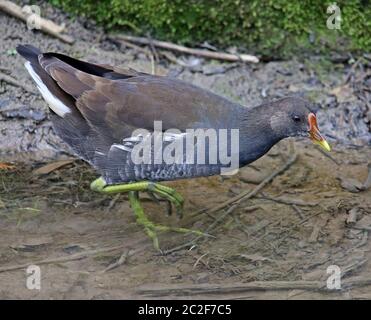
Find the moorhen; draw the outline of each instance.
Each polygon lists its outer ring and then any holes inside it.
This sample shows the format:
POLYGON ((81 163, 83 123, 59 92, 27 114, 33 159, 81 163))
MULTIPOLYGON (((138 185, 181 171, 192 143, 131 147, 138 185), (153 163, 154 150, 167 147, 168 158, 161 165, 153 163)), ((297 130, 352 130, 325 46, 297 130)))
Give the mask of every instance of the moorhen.
POLYGON ((128 192, 130 202, 139 224, 143 226, 153 241, 155 247, 159 248, 156 231, 199 232, 182 228, 172 228, 152 223, 145 215, 139 201, 138 192, 145 191, 171 202, 180 214, 183 204, 183 198, 171 187, 160 185, 159 181, 215 175, 234 168, 226 161, 237 157, 237 168, 247 165, 264 155, 271 147, 284 138, 294 136, 307 136, 329 152, 330 147, 319 131, 312 105, 306 100, 296 97, 288 97, 251 108, 241 106, 209 91, 174 78, 157 76, 105 64, 95 64, 81 61, 59 53, 44 53, 30 45, 19 45, 16 51, 26 59, 25 66, 51 110, 52 121, 56 132, 72 149, 78 156, 92 165, 102 176, 90 184, 93 190, 106 193, 128 192), (192 139, 187 138, 193 134, 192 139))

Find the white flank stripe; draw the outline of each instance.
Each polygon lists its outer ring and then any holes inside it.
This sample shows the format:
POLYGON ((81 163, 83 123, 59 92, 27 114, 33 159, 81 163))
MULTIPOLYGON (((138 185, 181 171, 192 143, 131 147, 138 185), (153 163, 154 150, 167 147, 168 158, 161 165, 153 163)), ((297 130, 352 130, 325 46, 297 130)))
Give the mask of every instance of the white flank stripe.
POLYGON ((114 144, 110 147, 110 151, 112 148, 116 148, 127 152, 130 152, 134 149, 129 147, 128 147, 124 145, 118 144, 114 144))
POLYGON ((167 142, 171 142, 177 139, 181 139, 186 136, 187 133, 178 133, 164 132, 163 135, 163 141, 167 142))
POLYGON ((71 112, 70 108, 68 107, 53 95, 45 85, 37 74, 32 67, 31 63, 29 61, 25 62, 25 67, 36 83, 38 89, 49 106, 55 113, 61 117, 64 117, 65 114, 71 112))
POLYGON ((143 140, 143 136, 131 136, 133 137, 125 138, 121 141, 125 142, 123 143, 127 142, 132 143, 141 142, 143 140))

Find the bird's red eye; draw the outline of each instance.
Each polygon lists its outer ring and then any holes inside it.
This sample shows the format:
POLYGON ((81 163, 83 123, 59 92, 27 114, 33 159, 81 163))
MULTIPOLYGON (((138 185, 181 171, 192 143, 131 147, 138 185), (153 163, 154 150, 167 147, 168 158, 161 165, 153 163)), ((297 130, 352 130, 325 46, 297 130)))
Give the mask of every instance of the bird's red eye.
POLYGON ((293 120, 296 122, 300 122, 301 121, 299 116, 295 115, 294 117, 293 115, 293 120))

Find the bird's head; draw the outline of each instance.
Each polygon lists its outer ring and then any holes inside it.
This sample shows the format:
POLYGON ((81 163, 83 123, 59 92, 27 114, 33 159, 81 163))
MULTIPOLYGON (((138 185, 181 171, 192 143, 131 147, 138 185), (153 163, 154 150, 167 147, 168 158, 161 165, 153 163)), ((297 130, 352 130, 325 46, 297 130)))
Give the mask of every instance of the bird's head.
POLYGON ((301 98, 293 97, 288 97, 277 101, 274 104, 270 120, 270 125, 273 131, 278 135, 282 137, 300 136, 309 137, 313 143, 317 144, 327 151, 331 150, 330 146, 320 132, 317 123, 317 121, 313 106, 310 102, 301 98))

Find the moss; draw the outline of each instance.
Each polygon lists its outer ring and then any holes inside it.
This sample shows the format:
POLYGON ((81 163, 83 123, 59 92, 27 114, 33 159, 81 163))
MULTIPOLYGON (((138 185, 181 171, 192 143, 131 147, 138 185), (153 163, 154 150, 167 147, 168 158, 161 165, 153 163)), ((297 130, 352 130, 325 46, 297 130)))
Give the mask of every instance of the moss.
POLYGON ((329 49, 342 50, 362 50, 369 51, 371 47, 371 6, 367 5, 368 1, 360 0, 336 1, 342 13, 342 22, 340 30, 331 30, 326 28, 326 21, 329 15, 325 12, 331 1, 311 0, 298 1, 284 0, 135 0, 106 0, 98 2, 94 0, 48 0, 53 4, 58 6, 69 12, 95 19, 99 23, 112 30, 130 30, 135 34, 144 35, 148 33, 157 38, 190 45, 206 41, 222 46, 237 45, 244 47, 250 52, 255 52, 265 55, 287 56, 305 50, 321 52, 329 49))

